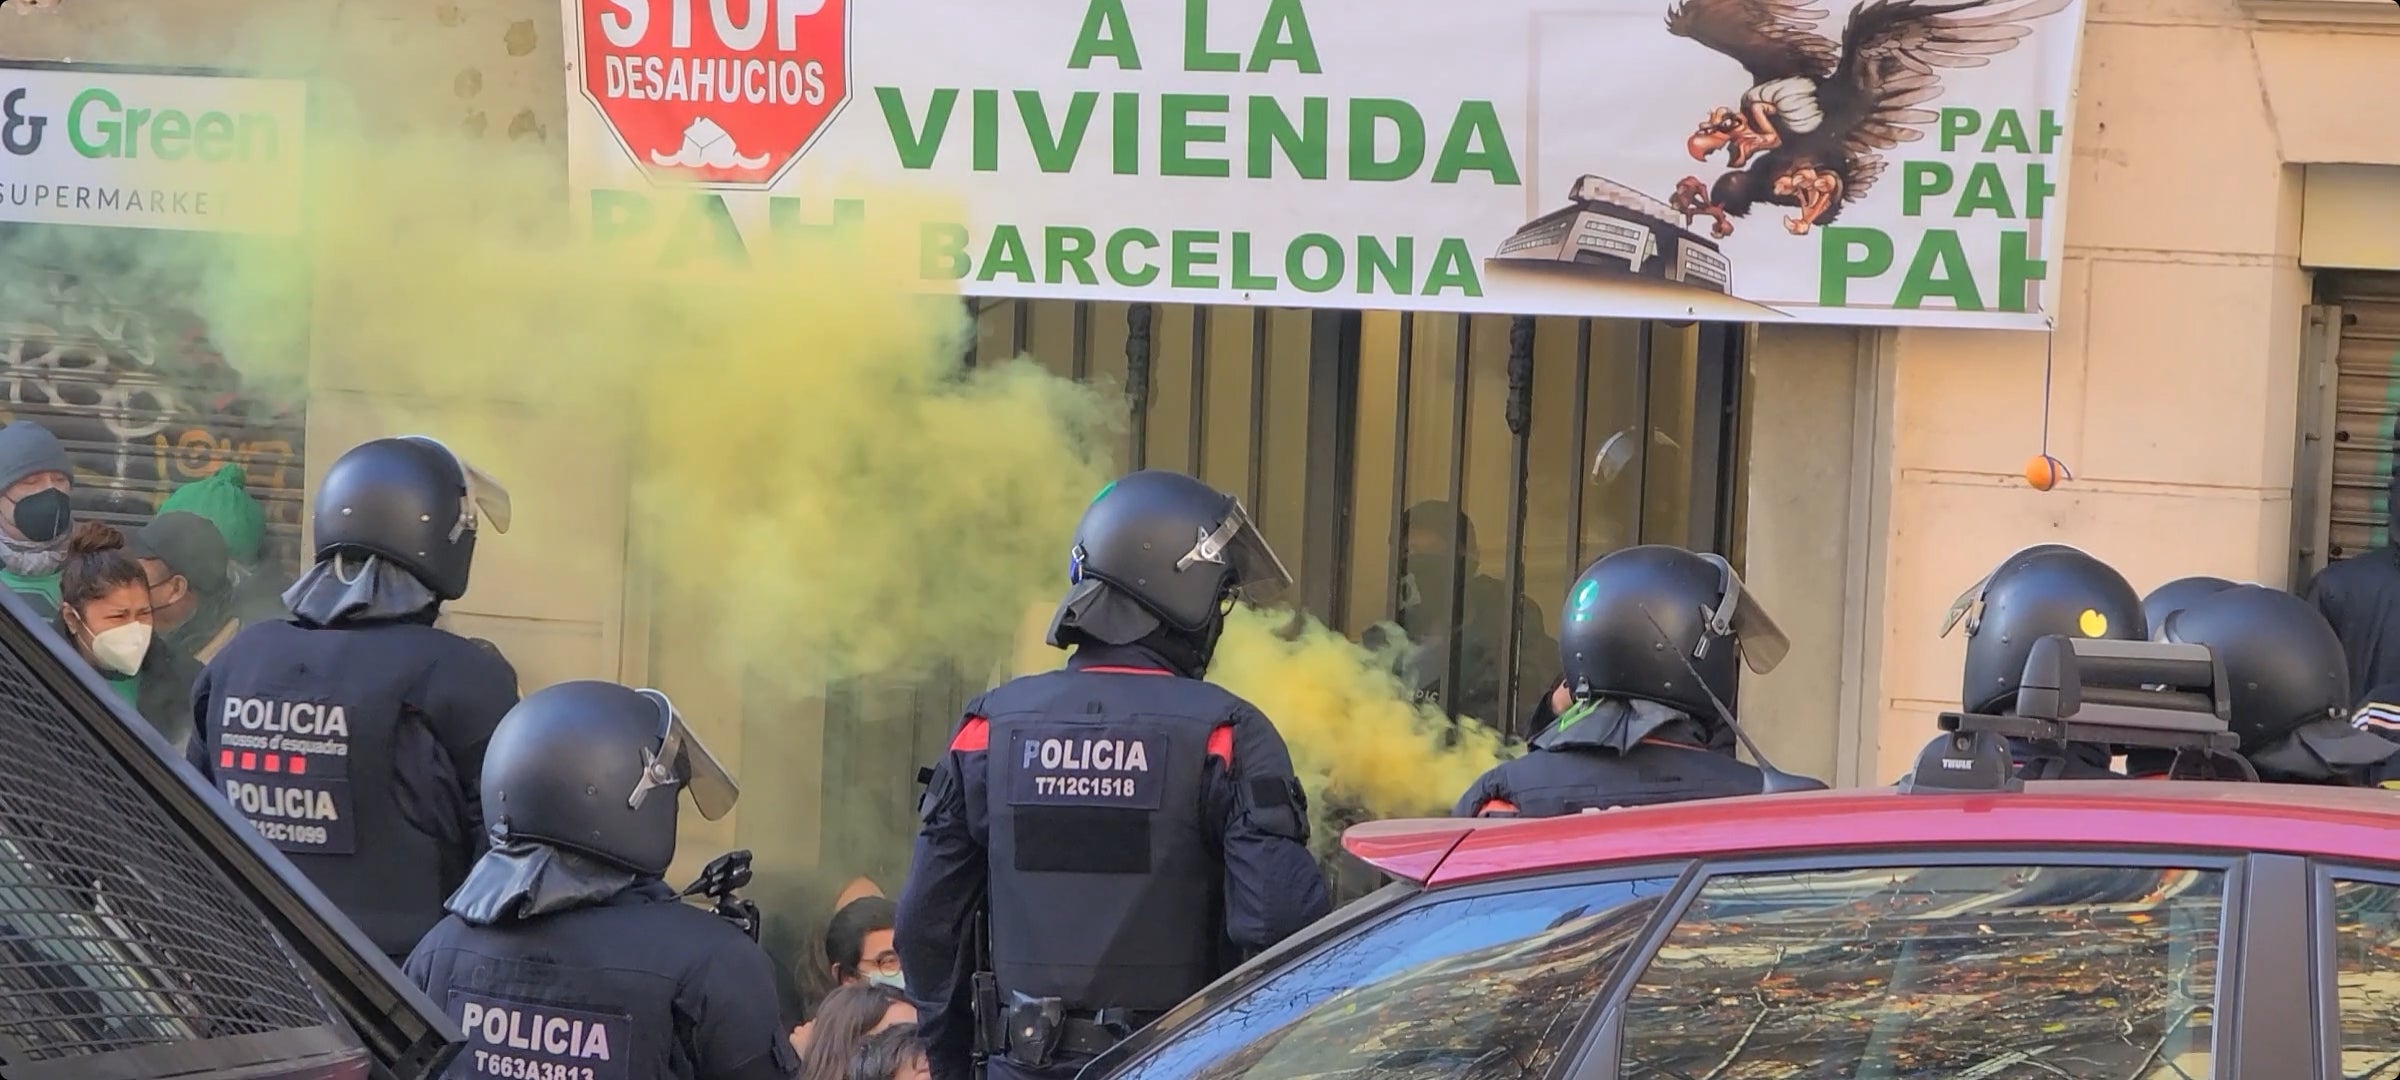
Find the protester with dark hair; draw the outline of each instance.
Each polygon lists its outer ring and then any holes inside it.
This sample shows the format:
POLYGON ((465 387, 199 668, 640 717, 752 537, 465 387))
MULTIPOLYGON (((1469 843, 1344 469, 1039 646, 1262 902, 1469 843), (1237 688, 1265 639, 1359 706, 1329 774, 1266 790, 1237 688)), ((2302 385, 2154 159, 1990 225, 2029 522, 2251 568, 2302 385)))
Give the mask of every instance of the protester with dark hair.
POLYGON ((115 693, 147 720, 179 751, 191 734, 190 693, 200 667, 156 635, 148 579, 140 562, 127 548, 126 536, 119 530, 104 523, 86 522, 72 530, 58 576, 60 595, 56 626, 84 661, 94 666, 115 693))
POLYGON ((812 1031, 803 1055, 802 1080, 847 1080, 854 1055, 869 1035, 903 1024, 915 1025, 918 1012, 896 989, 875 984, 859 983, 839 988, 824 1000, 812 1025, 812 1031))
POLYGON ((900 1024, 873 1034, 860 1044, 851 1061, 848 1080, 929 1080, 930 1074, 926 1051, 914 1024, 900 1024))
MULTIPOLYGON (((865 895, 852 900, 838 909, 812 953, 802 964, 811 984, 820 984, 824 997, 843 987, 868 983, 899 990, 904 988, 898 956, 893 948, 894 903, 879 895, 865 895)), ((793 1046, 805 1053, 815 1027, 814 1018, 797 1026, 792 1033, 793 1046)))

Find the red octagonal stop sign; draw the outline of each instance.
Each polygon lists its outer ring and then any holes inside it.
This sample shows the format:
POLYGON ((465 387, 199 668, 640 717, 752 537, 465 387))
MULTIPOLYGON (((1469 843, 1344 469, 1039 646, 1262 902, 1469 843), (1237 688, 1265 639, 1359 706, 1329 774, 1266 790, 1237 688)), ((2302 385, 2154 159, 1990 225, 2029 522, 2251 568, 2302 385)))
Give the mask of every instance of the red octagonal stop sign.
POLYGON ((622 147, 655 183, 763 188, 776 182, 830 123, 849 96, 847 0, 578 0, 584 92, 601 110, 622 147))

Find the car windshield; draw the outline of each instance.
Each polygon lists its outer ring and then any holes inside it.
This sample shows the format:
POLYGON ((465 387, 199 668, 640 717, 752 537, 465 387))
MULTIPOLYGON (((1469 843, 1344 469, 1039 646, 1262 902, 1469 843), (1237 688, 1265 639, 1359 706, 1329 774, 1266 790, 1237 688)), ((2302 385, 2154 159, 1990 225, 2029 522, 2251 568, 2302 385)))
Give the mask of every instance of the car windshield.
POLYGON ((1262 981, 1252 992, 1167 1039, 1161 1050, 1119 1075, 1128 1077, 1281 1080, 1312 1078, 1516 1078, 1542 1075, 1556 1059, 1628 947, 1636 940, 1673 879, 1559 885, 1440 900, 1400 911, 1262 981))

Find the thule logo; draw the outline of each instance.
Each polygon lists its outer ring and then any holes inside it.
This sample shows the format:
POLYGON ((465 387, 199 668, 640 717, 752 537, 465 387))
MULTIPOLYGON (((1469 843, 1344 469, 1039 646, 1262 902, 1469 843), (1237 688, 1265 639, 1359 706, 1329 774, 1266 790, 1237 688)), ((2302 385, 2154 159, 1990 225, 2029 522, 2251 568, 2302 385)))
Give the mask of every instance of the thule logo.
POLYGON ((1954 771, 1971 771, 1975 766, 1973 759, 1951 758, 1942 758, 1941 763, 1942 769, 1954 771))

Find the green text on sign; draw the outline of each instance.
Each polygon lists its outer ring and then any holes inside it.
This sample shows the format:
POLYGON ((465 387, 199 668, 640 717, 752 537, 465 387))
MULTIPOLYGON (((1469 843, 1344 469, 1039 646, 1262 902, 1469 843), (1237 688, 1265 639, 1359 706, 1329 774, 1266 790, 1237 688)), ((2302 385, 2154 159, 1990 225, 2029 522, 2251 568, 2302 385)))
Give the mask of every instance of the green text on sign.
POLYGON ((273 160, 279 153, 279 133, 275 116, 253 112, 233 114, 213 110, 192 114, 173 108, 127 107, 116 94, 99 87, 81 91, 69 106, 67 117, 69 141, 77 153, 87 158, 151 158, 168 162, 192 158, 205 163, 273 160))

